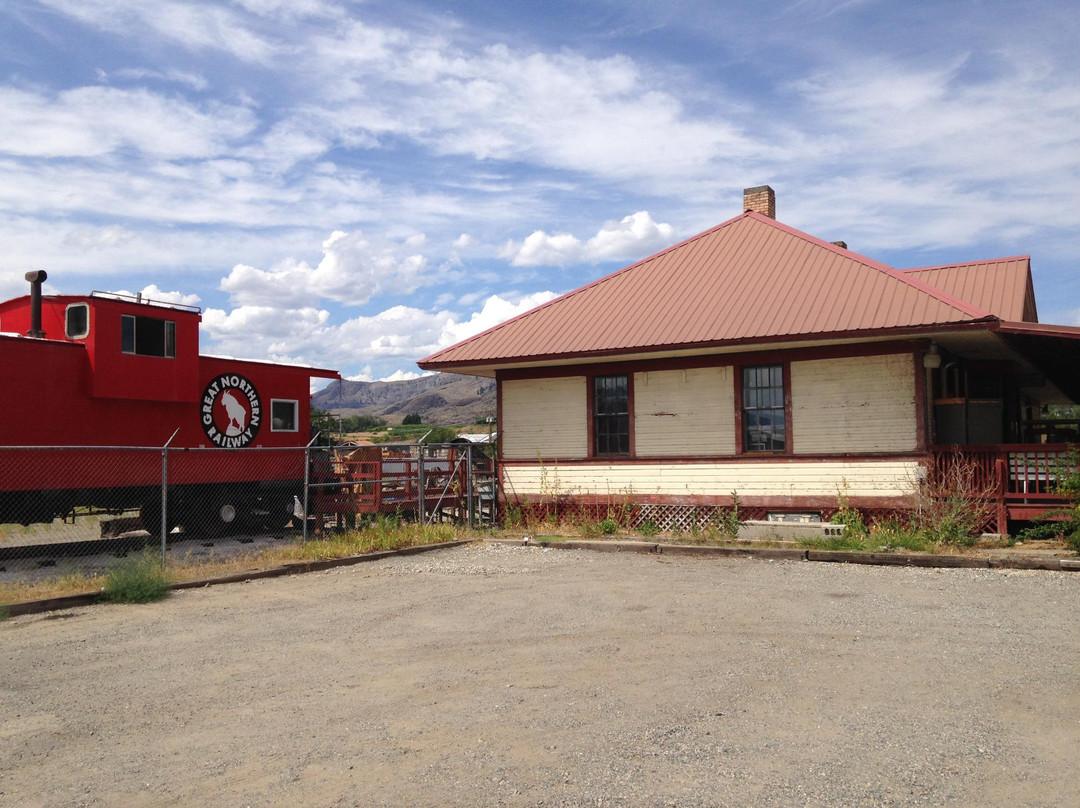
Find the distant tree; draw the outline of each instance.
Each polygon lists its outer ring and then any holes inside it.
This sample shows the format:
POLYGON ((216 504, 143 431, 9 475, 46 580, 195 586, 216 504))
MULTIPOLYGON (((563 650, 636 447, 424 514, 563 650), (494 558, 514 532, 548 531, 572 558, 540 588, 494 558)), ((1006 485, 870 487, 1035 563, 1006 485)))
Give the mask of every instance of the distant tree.
POLYGON ((402 421, 402 425, 417 425, 422 424, 422 418, 420 414, 416 413, 410 413, 405 416, 402 421))
POLYGON ((348 416, 342 419, 342 430, 345 432, 363 432, 379 430, 386 426, 386 420, 375 416, 361 414, 348 416))
POLYGON ((433 428, 427 435, 423 442, 427 444, 448 443, 454 440, 457 436, 457 431, 454 427, 446 426, 439 426, 433 428))

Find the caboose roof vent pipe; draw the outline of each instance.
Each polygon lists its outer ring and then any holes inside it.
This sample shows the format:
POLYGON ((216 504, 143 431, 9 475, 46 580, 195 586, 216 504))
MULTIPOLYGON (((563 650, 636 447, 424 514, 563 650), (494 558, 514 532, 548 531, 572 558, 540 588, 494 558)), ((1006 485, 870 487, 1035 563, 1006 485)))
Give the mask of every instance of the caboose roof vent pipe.
POLYGON ((26 335, 35 338, 45 338, 45 333, 42 328, 42 317, 41 288, 42 284, 47 278, 47 273, 43 270, 26 272, 25 279, 31 284, 30 297, 30 329, 26 335))

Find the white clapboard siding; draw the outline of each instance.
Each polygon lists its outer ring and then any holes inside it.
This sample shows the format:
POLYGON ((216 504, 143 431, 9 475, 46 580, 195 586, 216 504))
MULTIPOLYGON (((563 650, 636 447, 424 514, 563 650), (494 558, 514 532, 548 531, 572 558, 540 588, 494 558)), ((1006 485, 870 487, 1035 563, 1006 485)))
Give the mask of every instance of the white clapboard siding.
POLYGON ((638 456, 670 456, 735 454, 734 386, 731 366, 640 372, 634 375, 635 451, 638 456))
POLYGON ((502 381, 502 420, 500 438, 504 458, 525 459, 568 457, 585 457, 588 453, 587 385, 584 376, 502 381))
POLYGON ((916 449, 917 441, 914 365, 911 353, 890 355, 811 360, 791 362, 791 383, 793 450, 796 454, 811 453, 904 452, 916 449))
POLYGON ((741 496, 835 497, 839 494, 856 497, 899 497, 912 493, 920 472, 920 464, 914 460, 836 461, 809 460, 804 462, 759 462, 652 464, 580 464, 565 463, 502 467, 507 492, 521 496, 594 495, 623 494, 684 496, 725 496, 734 491, 741 496))

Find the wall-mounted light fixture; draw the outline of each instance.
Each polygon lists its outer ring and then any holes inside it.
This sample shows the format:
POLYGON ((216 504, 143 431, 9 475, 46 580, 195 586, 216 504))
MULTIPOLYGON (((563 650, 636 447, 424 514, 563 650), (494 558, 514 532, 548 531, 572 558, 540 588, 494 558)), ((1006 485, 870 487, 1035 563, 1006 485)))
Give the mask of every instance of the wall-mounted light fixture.
POLYGON ((936 369, 940 367, 942 363, 939 346, 935 343, 931 343, 923 357, 923 366, 927 369, 936 369))

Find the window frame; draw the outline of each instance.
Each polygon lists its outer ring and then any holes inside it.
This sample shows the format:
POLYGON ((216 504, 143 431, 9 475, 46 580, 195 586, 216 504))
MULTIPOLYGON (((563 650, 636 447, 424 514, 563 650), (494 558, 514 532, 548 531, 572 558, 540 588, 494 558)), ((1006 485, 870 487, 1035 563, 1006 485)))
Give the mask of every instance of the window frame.
POLYGON ((300 411, 299 406, 299 400, 270 398, 270 432, 293 433, 299 432, 300 411), (293 407, 293 428, 279 428, 275 426, 274 409, 276 404, 291 404, 293 407))
POLYGON ((767 456, 792 455, 793 436, 790 361, 781 361, 777 362, 757 362, 734 365, 734 397, 736 426, 736 455, 767 456), (747 410, 744 406, 743 399, 745 370, 777 367, 781 369, 782 393, 784 420, 784 448, 762 450, 748 449, 746 438, 746 420, 744 415, 747 410))
POLYGON ((176 358, 176 321, 163 318, 148 317, 144 315, 121 314, 121 353, 126 355, 174 359, 176 358), (162 324, 162 341, 163 353, 156 353, 140 352, 138 336, 140 321, 148 321, 162 324), (129 321, 131 325, 131 349, 129 350, 125 347, 126 326, 129 321))
POLYGON ((65 332, 65 338, 71 340, 84 339, 88 337, 90 332, 90 312, 89 305, 83 302, 68 304, 65 308, 64 318, 65 332), (71 333, 69 326, 70 322, 70 314, 73 309, 83 309, 85 318, 85 327, 81 333, 75 334, 71 333))
POLYGON ((634 430, 634 407, 633 386, 634 374, 631 370, 623 372, 601 372, 591 373, 587 375, 588 393, 587 397, 588 423, 588 445, 589 457, 602 459, 633 457, 635 453, 634 430), (625 413, 608 413, 598 414, 597 409, 597 381, 602 378, 624 378, 626 383, 626 403, 627 408, 625 413), (598 421, 600 417, 609 418, 627 417, 627 450, 616 452, 600 452, 598 442, 599 438, 598 421))

